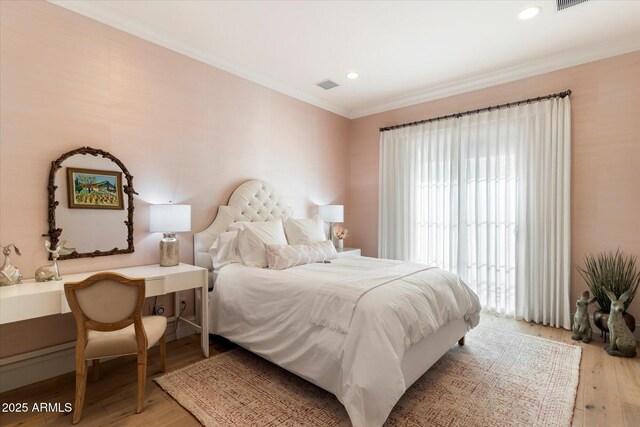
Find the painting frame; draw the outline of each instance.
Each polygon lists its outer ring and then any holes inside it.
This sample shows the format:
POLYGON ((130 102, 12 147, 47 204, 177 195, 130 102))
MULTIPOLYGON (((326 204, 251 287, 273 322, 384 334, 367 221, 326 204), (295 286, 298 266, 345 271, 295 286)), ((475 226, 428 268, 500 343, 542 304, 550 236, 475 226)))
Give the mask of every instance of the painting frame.
POLYGON ((67 181, 68 207, 71 209, 109 209, 124 210, 123 190, 122 181, 122 171, 110 171, 90 169, 67 167, 67 181), (115 198, 115 202, 107 204, 101 204, 100 202, 92 203, 79 203, 77 197, 81 195, 77 190, 76 178, 80 176, 85 176, 98 182, 91 187, 102 184, 108 187, 115 186, 114 190, 106 193, 107 197, 111 197, 115 198), (115 177, 115 183, 112 182, 115 177))

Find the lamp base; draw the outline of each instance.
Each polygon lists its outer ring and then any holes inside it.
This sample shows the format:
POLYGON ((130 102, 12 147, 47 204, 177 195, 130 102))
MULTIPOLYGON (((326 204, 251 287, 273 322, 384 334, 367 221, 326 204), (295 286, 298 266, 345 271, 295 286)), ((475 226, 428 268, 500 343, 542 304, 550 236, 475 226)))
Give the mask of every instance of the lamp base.
POLYGON ((160 242, 160 266, 164 267, 175 266, 179 265, 179 242, 176 237, 175 233, 164 233, 163 238, 160 242))
POLYGON ((330 222, 329 225, 329 239, 335 246, 334 239, 334 231, 333 222, 330 222))

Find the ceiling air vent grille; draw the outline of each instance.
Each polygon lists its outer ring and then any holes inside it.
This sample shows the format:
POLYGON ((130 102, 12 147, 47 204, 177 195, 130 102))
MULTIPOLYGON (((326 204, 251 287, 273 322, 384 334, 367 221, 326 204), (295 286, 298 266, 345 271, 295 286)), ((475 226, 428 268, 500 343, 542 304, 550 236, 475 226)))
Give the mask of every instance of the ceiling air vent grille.
POLYGON ((316 85, 326 90, 332 89, 333 88, 339 86, 338 84, 329 79, 326 79, 326 80, 316 83, 316 85))
POLYGON ((556 0, 557 6, 557 10, 560 11, 569 8, 585 2, 589 0, 556 0))

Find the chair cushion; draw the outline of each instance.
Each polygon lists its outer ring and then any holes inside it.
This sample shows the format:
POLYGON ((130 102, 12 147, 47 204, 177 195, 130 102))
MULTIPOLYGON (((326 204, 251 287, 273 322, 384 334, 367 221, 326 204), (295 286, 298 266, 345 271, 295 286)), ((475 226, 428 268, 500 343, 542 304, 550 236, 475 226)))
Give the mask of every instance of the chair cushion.
MULTIPOLYGON (((105 357, 111 357, 137 353, 137 346, 134 326, 133 324, 125 328, 116 331, 104 332, 92 330, 88 330, 88 341, 85 350, 85 359, 88 360, 105 357)), ((143 325, 147 336, 148 344, 148 348, 156 344, 165 332, 167 324, 166 316, 148 316, 142 318, 143 325)))

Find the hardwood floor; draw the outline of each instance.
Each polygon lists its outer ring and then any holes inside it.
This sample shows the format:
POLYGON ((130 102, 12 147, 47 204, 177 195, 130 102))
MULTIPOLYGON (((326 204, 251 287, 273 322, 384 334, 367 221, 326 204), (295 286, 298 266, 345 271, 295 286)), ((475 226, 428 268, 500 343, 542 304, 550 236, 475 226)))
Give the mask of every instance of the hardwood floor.
MULTIPOLYGON (((149 350, 144 412, 136 415, 136 356, 128 356, 117 358, 100 364, 100 380, 94 383, 88 378, 85 400, 85 405, 79 425, 156 426, 200 426, 199 422, 153 382, 154 378, 161 375, 159 347, 155 346, 149 350)), ((75 373, 73 372, 0 394, 0 402, 27 403, 30 409, 34 403, 48 402, 64 404, 69 402, 74 403, 75 381, 75 373)), ((199 335, 193 335, 167 344, 166 366, 168 372, 202 360, 199 335)), ((72 415, 58 412, 0 413, 0 426, 37 426, 48 425, 71 426, 72 415)), ((213 339, 209 348, 212 357, 236 346, 223 339, 213 339)))
MULTIPOLYGON (((623 427, 640 426, 640 356, 633 359, 614 358, 607 355, 599 335, 594 332, 594 340, 589 344, 577 343, 570 339, 572 332, 488 315, 482 315, 481 325, 538 336, 557 341, 581 346, 583 350, 580 371, 580 380, 572 426, 592 426, 623 427)), ((155 347, 150 350, 145 402, 145 410, 140 414, 135 414, 136 404, 136 359, 132 356, 115 359, 101 364, 101 377, 99 383, 88 382, 85 406, 80 425, 155 425, 198 426, 199 422, 153 382, 153 378, 159 375, 159 348, 155 347)), ((34 403, 50 402, 63 404, 74 401, 74 374, 71 373, 0 394, 0 402, 26 402, 30 409, 34 403)), ((202 359, 200 349, 199 336, 191 336, 167 344, 167 371, 174 370, 202 359)), ((31 413, 0 413, 0 425, 38 426, 43 425, 71 425, 71 415, 53 412, 31 413)), ((212 340, 211 349, 212 357, 236 346, 222 339, 212 340)), ((467 339, 467 345, 473 344, 467 339)))

